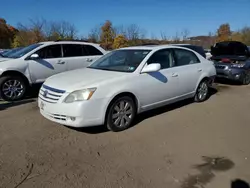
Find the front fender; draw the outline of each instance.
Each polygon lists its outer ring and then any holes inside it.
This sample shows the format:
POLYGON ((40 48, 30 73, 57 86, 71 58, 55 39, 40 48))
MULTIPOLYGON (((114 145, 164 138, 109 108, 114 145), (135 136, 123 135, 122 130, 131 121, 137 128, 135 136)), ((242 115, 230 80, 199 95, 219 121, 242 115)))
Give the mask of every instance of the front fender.
POLYGON ((18 69, 15 67, 16 68, 12 67, 7 67, 9 68, 0 69, 0 75, 1 77, 4 73, 11 72, 13 73, 16 72, 20 74, 21 74, 26 77, 29 82, 29 84, 32 84, 32 80, 31 82, 29 71, 27 67, 19 68, 18 69))

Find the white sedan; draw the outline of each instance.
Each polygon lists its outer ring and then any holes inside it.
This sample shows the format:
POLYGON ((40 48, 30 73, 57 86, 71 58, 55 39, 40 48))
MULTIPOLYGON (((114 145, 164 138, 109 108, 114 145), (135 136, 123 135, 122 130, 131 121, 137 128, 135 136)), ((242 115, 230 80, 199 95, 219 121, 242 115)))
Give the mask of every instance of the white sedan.
POLYGON ((108 129, 115 132, 124 130, 131 126, 136 114, 188 98, 193 98, 197 102, 205 101, 208 97, 209 93, 209 88, 212 83, 216 73, 214 65, 194 51, 182 47, 166 45, 148 46, 122 48, 111 52, 105 55, 86 68, 58 74, 47 79, 40 90, 38 104, 42 115, 46 118, 57 123, 73 127, 82 127, 102 125, 106 125, 108 129))

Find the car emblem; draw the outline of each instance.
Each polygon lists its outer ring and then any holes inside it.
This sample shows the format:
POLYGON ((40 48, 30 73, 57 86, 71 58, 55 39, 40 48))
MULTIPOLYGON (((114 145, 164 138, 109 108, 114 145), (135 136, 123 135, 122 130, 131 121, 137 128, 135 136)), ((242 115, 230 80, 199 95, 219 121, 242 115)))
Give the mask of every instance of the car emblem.
POLYGON ((43 95, 46 99, 48 92, 46 89, 43 94, 43 95))

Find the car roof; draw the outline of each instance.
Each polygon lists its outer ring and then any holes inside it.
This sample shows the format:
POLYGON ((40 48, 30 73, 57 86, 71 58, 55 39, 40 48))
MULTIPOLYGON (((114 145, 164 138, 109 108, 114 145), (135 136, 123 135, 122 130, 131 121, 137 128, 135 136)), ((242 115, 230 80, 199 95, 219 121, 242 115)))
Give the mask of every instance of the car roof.
POLYGON ((134 46, 122 48, 119 49, 135 50, 158 50, 168 48, 183 48, 187 49, 186 48, 178 45, 173 45, 170 44, 166 45, 155 45, 139 46, 134 46))
POLYGON ((100 46, 100 44, 92 43, 88 42, 76 41, 66 41, 68 40, 64 41, 63 40, 61 41, 48 41, 37 43, 40 44, 50 45, 53 44, 84 44, 89 45, 100 46))

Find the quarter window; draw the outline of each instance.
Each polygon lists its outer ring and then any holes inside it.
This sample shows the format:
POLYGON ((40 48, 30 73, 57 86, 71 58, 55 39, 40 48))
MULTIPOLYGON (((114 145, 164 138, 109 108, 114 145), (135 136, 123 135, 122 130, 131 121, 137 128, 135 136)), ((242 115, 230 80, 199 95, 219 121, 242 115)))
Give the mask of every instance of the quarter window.
POLYGON ((61 49, 61 45, 50 45, 52 46, 47 46, 41 49, 36 52, 39 56, 41 59, 45 59, 58 58, 62 57, 61 49))
POLYGON ((169 50, 160 50, 156 52, 151 56, 147 62, 149 64, 155 63, 159 63, 161 65, 161 69, 171 68, 169 67, 171 67, 173 62, 173 58, 171 50, 167 49, 169 50))
POLYGON ((103 55, 103 53, 93 46, 89 45, 85 45, 85 48, 88 53, 88 55, 92 56, 97 55, 103 55))
POLYGON ((64 44, 63 47, 63 51, 64 57, 72 57, 85 56, 85 54, 84 50, 83 45, 75 44, 64 44))
POLYGON ((182 66, 192 64, 200 63, 200 61, 196 55, 192 52, 187 50, 181 49, 174 49, 176 60, 174 66, 182 66))

